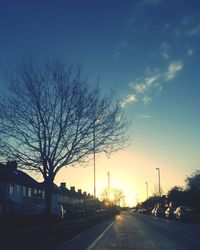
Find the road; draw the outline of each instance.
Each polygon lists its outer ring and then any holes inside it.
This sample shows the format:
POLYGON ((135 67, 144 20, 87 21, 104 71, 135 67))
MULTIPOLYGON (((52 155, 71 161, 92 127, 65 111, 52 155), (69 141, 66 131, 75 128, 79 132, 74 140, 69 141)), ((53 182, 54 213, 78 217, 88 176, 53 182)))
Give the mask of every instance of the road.
POLYGON ((117 216, 115 220, 106 221, 92 228, 71 240, 65 242, 55 250, 110 250, 129 250, 127 249, 139 250, 200 250, 200 224, 192 224, 168 220, 135 213, 124 212, 117 216))

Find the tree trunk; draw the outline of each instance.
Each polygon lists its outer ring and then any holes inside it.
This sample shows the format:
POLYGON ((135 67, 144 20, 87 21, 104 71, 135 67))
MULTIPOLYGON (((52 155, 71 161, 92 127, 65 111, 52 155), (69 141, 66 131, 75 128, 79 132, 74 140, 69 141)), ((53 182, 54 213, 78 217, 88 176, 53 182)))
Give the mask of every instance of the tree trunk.
POLYGON ((47 216, 51 216, 52 214, 52 194, 54 190, 54 185, 53 183, 54 177, 52 177, 48 176, 44 182, 45 190, 45 215, 47 216))

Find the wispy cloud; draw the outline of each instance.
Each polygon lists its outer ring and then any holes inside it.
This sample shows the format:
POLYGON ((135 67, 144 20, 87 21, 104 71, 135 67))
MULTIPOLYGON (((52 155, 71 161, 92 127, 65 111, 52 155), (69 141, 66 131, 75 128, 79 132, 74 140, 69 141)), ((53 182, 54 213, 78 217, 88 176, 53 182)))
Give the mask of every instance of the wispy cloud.
POLYGON ((161 45, 162 48, 165 49, 170 49, 170 46, 167 42, 163 42, 161 45))
POLYGON ((127 97, 122 100, 120 104, 121 107, 124 108, 129 104, 131 103, 135 103, 137 100, 136 95, 134 94, 130 94, 132 95, 127 95, 127 97))
POLYGON ((143 82, 133 82, 129 83, 129 86, 133 88, 137 94, 141 94, 147 92, 155 83, 159 78, 161 76, 158 74, 154 75, 152 75, 145 78, 143 82))
POLYGON ((159 83, 156 83, 155 86, 156 88, 158 93, 159 93, 163 90, 163 86, 159 83))
POLYGON ((119 51, 117 51, 113 53, 113 57, 116 59, 118 59, 120 56, 121 52, 119 51))
POLYGON ((169 51, 171 47, 167 42, 163 42, 161 45, 161 51, 162 49, 161 54, 161 56, 166 60, 170 59, 169 58, 169 51))
POLYGON ((159 76, 160 75, 155 75, 153 76, 152 76, 145 78, 145 82, 147 86, 150 86, 158 80, 159 76))
POLYGON ((133 103, 134 103, 137 101, 141 101, 144 105, 148 105, 151 101, 152 99, 150 95, 152 91, 152 89, 156 89, 156 92, 160 92, 161 91, 161 87, 159 83, 157 81, 160 77, 160 75, 158 74, 154 74, 148 69, 147 73, 148 75, 149 76, 145 77, 143 81, 130 82, 129 85, 133 90, 134 92, 130 95, 127 96, 121 103, 121 107, 125 108, 128 104, 133 103))
POLYGON ((120 56, 122 52, 122 50, 123 50, 128 46, 128 42, 126 40, 122 40, 117 46, 114 53, 113 52, 113 57, 116 59, 118 59, 120 56))
POLYGON ((180 37, 182 33, 181 32, 178 28, 175 28, 174 33, 174 35, 178 37, 179 35, 180 37))
POLYGON ((194 52, 193 49, 188 49, 187 54, 188 56, 192 56, 194 52))
POLYGON ((143 103, 146 105, 150 104, 149 103, 152 99, 152 98, 148 96, 144 96, 142 99, 143 103))
POLYGON ((178 73, 178 72, 182 70, 183 66, 183 65, 182 61, 175 61, 173 62, 172 62, 169 64, 167 72, 165 74, 165 79, 168 80, 173 80, 174 78, 178 73))
POLYGON ((140 115, 139 118, 144 119, 149 119, 153 117, 150 115, 140 115))
POLYGON ((148 68, 146 72, 144 73, 148 76, 146 76, 143 81, 133 81, 129 83, 129 85, 132 89, 132 93, 130 94, 125 98, 121 101, 121 107, 124 108, 129 104, 138 102, 142 102, 144 105, 148 105, 152 100, 152 98, 156 95, 160 94, 161 90, 162 92, 164 82, 168 81, 172 81, 182 69, 183 67, 183 62, 180 60, 176 60, 178 61, 173 61, 169 63, 166 71, 161 71, 157 68, 155 68, 153 72, 148 68))
POLYGON ((177 36, 187 36, 187 37, 199 35, 200 33, 200 21, 199 16, 191 15, 189 16, 185 16, 174 28, 174 34, 177 36))
POLYGON ((161 52, 161 56, 166 60, 170 59, 169 58, 169 54, 166 52, 161 52))
POLYGON ((194 35, 198 35, 200 32, 200 24, 197 25, 189 30, 187 33, 188 36, 194 35))
POLYGON ((147 87, 144 83, 139 83, 134 86, 133 87, 136 91, 137 93, 141 93, 146 92, 144 91, 148 88, 147 87))
POLYGON ((131 17, 133 18, 130 18, 126 20, 127 26, 133 26, 136 22, 136 17, 131 17))

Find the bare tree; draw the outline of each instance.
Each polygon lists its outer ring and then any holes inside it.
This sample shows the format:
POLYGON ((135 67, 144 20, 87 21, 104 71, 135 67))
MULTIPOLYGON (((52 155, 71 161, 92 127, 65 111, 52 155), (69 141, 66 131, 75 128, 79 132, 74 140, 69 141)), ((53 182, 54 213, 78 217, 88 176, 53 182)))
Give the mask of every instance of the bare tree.
POLYGON ((123 190, 115 188, 113 190, 112 188, 113 202, 114 204, 118 206, 120 206, 125 203, 125 195, 123 191, 123 190))
POLYGON ((102 201, 105 201, 109 203, 109 202, 115 205, 120 206, 125 204, 125 197, 126 197, 123 191, 123 190, 116 188, 111 189, 109 193, 107 188, 105 189, 104 189, 101 193, 100 197, 102 201))
MULTIPOLYGON (((98 86, 93 87, 89 86, 88 80, 83 75, 81 68, 68 67, 62 60, 40 64, 33 60, 28 60, 17 65, 15 71, 10 71, 7 78, 9 87, 9 92, 4 97, 0 99, 0 154, 3 160, 16 160, 21 168, 37 171, 42 174, 47 191, 51 189, 55 176, 61 168, 78 164, 83 164, 89 160, 91 154, 95 150, 96 153, 105 152, 109 154, 124 147, 127 141, 127 132, 128 124, 123 112, 118 103, 114 104, 112 93, 108 95, 103 95, 98 86), (95 145, 94 142, 94 130, 95 132, 95 145)), ((50 194, 48 194, 46 200, 46 210, 49 211, 51 202, 50 194)))
POLYGON ((100 200, 105 201, 109 200, 109 196, 108 189, 106 188, 101 192, 100 196, 100 200))

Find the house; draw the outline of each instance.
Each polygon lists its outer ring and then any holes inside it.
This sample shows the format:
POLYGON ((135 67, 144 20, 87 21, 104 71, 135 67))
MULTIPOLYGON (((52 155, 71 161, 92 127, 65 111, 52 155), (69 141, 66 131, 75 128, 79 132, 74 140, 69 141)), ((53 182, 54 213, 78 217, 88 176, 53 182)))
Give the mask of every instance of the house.
MULTIPOLYGON (((23 171, 18 169, 16 161, 9 161, 5 164, 0 163, 0 213, 7 214, 36 214, 44 212, 45 202, 45 187, 44 183, 40 183, 33 179, 33 178, 23 171)), ((67 211, 82 211, 88 208, 96 207, 100 201, 89 194, 87 194, 80 189, 76 191, 74 186, 71 186, 69 190, 66 186, 66 183, 62 182, 59 187, 54 184, 51 190, 52 197, 51 198, 51 213, 58 215, 63 215, 63 208, 67 211)))
POLYGON ((39 183, 27 174, 21 170, 17 169, 17 161, 8 161, 6 165, 0 163, 0 213, 4 213, 6 214, 22 212, 32 206, 37 205, 44 206, 45 192, 41 183, 39 183))
POLYGON ((77 193, 75 190, 75 187, 73 186, 71 186, 69 190, 68 187, 67 189, 65 181, 60 184, 60 196, 59 203, 62 204, 66 211, 72 209, 73 207, 74 211, 76 209, 80 209, 78 208, 83 207, 83 202, 84 196, 81 191, 81 189, 79 189, 77 193))

